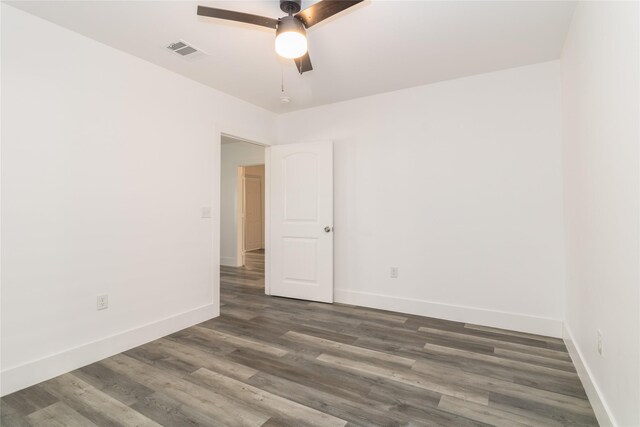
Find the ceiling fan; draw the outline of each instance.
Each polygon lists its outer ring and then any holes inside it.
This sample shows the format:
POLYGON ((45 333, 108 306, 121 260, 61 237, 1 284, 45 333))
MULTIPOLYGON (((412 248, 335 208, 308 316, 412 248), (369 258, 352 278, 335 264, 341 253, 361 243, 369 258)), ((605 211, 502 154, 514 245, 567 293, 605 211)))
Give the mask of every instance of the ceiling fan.
POLYGON ((287 16, 277 19, 240 12, 203 6, 198 6, 197 15, 241 22, 276 29, 275 50, 282 57, 293 59, 300 74, 313 70, 307 47, 306 29, 363 1, 364 0, 321 0, 301 12, 301 0, 280 0, 280 8, 287 16))

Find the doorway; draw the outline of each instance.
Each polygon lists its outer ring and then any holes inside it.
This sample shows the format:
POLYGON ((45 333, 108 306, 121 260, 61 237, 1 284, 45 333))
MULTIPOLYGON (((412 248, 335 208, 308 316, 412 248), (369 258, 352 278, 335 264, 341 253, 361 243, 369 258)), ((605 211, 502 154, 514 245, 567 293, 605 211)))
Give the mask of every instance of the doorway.
POLYGON ((265 295, 265 258, 268 252, 268 204, 267 197, 268 185, 267 180, 268 176, 267 165, 268 146, 221 133, 220 156, 220 227, 219 284, 216 297, 220 306, 220 315, 250 319, 256 315, 245 310, 241 301, 249 295, 265 295))
POLYGON ((259 293, 268 295, 331 303, 333 299, 333 146, 332 141, 322 141, 269 146, 222 134, 220 157, 220 283, 218 299, 226 292, 228 298, 242 299, 242 292, 259 293))
POLYGON ((223 272, 228 268, 245 268, 253 270, 260 269, 264 271, 266 217, 265 204, 265 189, 266 185, 265 164, 266 147, 249 141, 223 134, 221 138, 220 211, 220 264, 223 272))
POLYGON ((238 240, 238 256, 241 265, 251 270, 260 269, 264 270, 265 228, 265 168, 264 164, 248 166, 238 166, 238 206, 236 210, 236 217, 238 240))

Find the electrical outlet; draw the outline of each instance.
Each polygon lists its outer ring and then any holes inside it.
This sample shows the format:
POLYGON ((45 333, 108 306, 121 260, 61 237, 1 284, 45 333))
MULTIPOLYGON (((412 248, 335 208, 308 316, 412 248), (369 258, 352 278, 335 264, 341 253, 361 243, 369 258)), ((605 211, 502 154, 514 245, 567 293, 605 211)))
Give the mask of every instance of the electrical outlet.
POLYGON ((597 348, 598 352, 602 357, 603 353, 603 341, 602 332, 601 330, 597 330, 597 348))
POLYGON ((102 295, 97 296, 97 310, 103 310, 108 308, 108 295, 106 294, 102 295))
POLYGON ((398 278, 399 271, 398 267, 391 267, 390 270, 390 278, 398 278))

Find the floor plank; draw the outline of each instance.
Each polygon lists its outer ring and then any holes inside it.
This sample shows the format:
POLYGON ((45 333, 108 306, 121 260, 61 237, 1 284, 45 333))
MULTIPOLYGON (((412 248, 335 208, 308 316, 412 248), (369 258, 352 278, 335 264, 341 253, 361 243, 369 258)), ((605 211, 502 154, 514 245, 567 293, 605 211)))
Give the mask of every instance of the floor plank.
POLYGON ((221 316, 2 398, 0 402, 1 426, 241 426, 461 426, 597 426, 597 422, 562 339, 341 304, 325 304, 264 296, 264 250, 247 252, 245 268, 221 267, 221 316))
POLYGON ((62 402, 57 402, 47 407, 34 412, 26 417, 30 424, 36 427, 92 427, 97 425, 95 424, 62 402))

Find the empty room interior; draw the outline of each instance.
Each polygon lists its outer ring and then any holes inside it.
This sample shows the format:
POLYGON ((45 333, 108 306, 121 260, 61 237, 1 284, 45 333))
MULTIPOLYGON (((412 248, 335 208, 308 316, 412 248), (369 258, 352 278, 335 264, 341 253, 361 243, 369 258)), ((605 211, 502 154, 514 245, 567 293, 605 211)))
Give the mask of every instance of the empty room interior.
POLYGON ((640 2, 634 1, 412 1, 396 0, 128 1, 2 1, 1 5, 0 426, 603 426, 640 427, 640 2))

